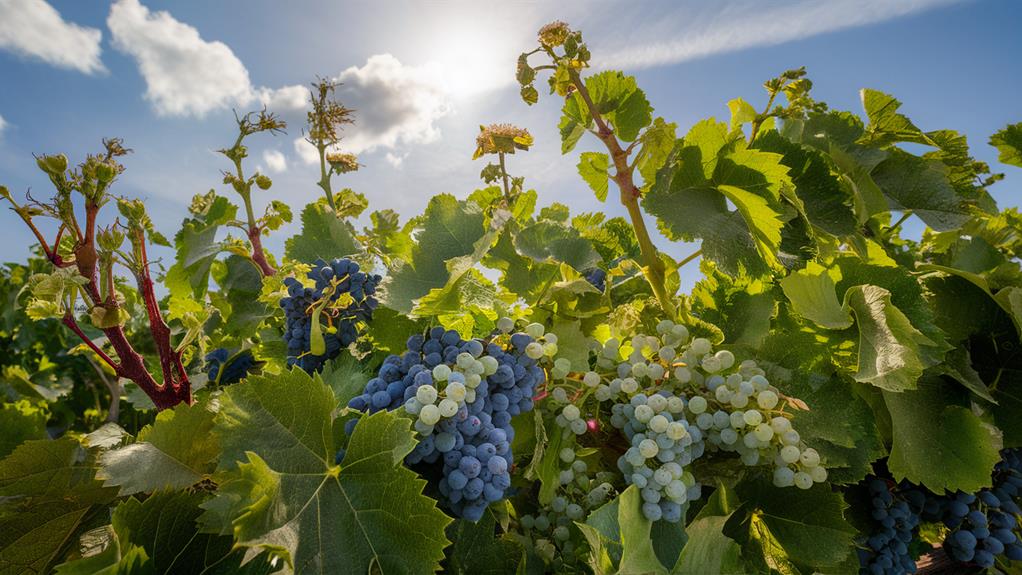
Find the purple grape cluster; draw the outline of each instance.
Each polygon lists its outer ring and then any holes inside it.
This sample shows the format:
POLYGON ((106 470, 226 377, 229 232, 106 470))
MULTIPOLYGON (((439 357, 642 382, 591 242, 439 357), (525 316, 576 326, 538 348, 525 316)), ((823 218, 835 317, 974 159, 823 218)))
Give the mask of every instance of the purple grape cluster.
POLYGON ((906 487, 892 492, 887 482, 878 478, 873 478, 868 484, 872 507, 871 514, 876 524, 875 530, 865 542, 867 546, 859 550, 860 566, 860 573, 864 575, 900 575, 916 572, 916 563, 910 553, 910 545, 916 536, 920 520, 920 514, 926 502, 926 497, 922 491, 906 487))
POLYGON ((872 515, 878 525, 877 530, 866 539, 864 547, 859 550, 860 573, 872 575, 916 573, 916 565, 909 552, 920 522, 942 523, 948 530, 942 546, 950 557, 961 563, 984 569, 992 567, 1000 555, 1011 561, 1022 559, 1022 539, 1018 517, 1022 514, 1018 501, 1022 494, 1022 449, 1002 450, 1002 459, 993 470, 993 487, 974 493, 958 492, 946 495, 935 495, 918 487, 905 483, 891 488, 885 480, 874 478, 868 483, 873 505, 872 515))
POLYGON ((945 548, 954 559, 983 568, 993 567, 996 557, 1003 555, 1010 560, 1022 559, 1022 540, 1018 537, 1019 525, 1017 517, 1022 511, 1016 501, 1022 494, 1022 461, 1019 450, 1006 450, 994 470, 992 488, 982 490, 974 494, 959 492, 940 499, 935 506, 924 514, 924 519, 939 520, 951 529, 944 543, 945 548))
POLYGON ((233 353, 225 348, 217 348, 205 356, 206 369, 209 381, 222 385, 227 385, 239 382, 252 370, 261 366, 263 362, 257 361, 252 352, 248 349, 233 353))
MULTIPOLYGON (((526 351, 534 340, 525 333, 513 333, 505 345, 476 339, 464 341, 457 332, 436 326, 427 334, 410 336, 404 354, 387 356, 377 375, 367 383, 363 393, 349 401, 349 407, 362 411, 393 410, 402 407, 417 419, 414 427, 422 439, 406 459, 406 464, 427 466, 442 465, 442 477, 437 486, 443 500, 453 513, 471 521, 478 521, 490 503, 503 499, 511 483, 510 470, 513 462, 511 443, 515 435, 511 420, 514 416, 533 409, 533 389, 545 379, 544 371, 526 351)), ((353 427, 357 419, 348 424, 353 427)))
POLYGON ((287 366, 297 366, 308 373, 319 372, 326 361, 334 358, 358 338, 360 325, 371 320, 373 310, 379 305, 374 296, 381 277, 361 271, 358 264, 350 259, 336 259, 329 263, 318 259, 306 276, 315 282, 315 287, 305 287, 297 278, 289 277, 284 280, 289 295, 280 300, 280 305, 285 311, 286 318, 284 340, 288 350, 287 366), (311 354, 311 344, 314 308, 324 303, 324 299, 328 300, 319 316, 326 351, 321 354, 311 354), (350 294, 352 302, 344 307, 335 304, 344 293, 350 294))

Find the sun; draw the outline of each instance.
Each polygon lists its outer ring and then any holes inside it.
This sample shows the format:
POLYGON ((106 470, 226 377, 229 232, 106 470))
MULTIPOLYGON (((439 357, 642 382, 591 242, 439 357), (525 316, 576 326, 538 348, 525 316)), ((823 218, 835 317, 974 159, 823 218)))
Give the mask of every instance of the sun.
POLYGON ((436 62, 440 70, 441 76, 452 96, 457 97, 472 96, 495 89, 513 82, 516 56, 520 48, 502 26, 493 27, 481 22, 474 22, 458 19, 432 31, 429 37, 428 60, 436 62))

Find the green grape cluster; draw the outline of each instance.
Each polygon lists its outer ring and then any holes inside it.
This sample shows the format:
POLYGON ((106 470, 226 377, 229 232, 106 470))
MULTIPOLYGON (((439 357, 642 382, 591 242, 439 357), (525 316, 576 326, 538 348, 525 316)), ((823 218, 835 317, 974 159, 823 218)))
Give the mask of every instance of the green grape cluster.
POLYGON ((574 447, 563 447, 557 454, 559 460, 564 466, 559 475, 560 486, 555 497, 537 513, 524 515, 519 520, 519 526, 538 554, 548 563, 571 563, 578 560, 584 560, 585 545, 581 545, 581 534, 572 524, 577 521, 583 521, 591 512, 611 499, 616 490, 613 485, 614 474, 606 471, 593 472, 574 447))
MULTIPOLYGON (((641 489, 646 517, 652 520, 681 521, 685 503, 701 496, 701 487, 689 469, 692 463, 709 453, 735 453, 745 466, 772 466, 775 486, 807 489, 827 479, 827 472, 818 452, 806 445, 791 423, 793 405, 769 380, 766 373, 753 359, 739 362, 732 351, 725 349, 715 350, 708 338, 692 338, 686 326, 666 320, 656 325, 656 335, 637 334, 623 342, 617 338, 591 342, 591 370, 572 373, 569 360, 554 357, 547 384, 555 422, 567 437, 580 437, 599 429, 599 419, 609 411, 609 422, 630 442, 617 464, 626 484, 634 484, 641 489)), ((560 471, 562 486, 571 483, 574 471, 570 466, 560 471)))

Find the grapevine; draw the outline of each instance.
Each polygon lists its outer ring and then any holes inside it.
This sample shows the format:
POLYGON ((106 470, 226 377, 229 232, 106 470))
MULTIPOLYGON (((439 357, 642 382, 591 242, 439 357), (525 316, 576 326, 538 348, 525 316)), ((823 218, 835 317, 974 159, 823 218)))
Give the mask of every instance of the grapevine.
MULTIPOLYGON (((35 157, 41 183, 22 195, 0 186, 0 195, 37 243, 27 261, 0 266, 0 393, 0 573, 778 573, 791 574, 1014 573, 1022 557, 1022 214, 997 202, 1022 167, 1022 123, 992 133, 986 154, 957 131, 913 123, 914 104, 869 87, 861 91, 862 112, 839 110, 820 100, 806 68, 789 69, 764 82, 760 98, 733 98, 713 116, 686 126, 659 115, 637 78, 604 66, 614 55, 592 53, 581 31, 557 20, 541 28, 514 71, 525 104, 560 107, 556 125, 524 127, 477 117, 460 170, 485 157, 479 188, 422 197, 422 213, 370 208, 374 195, 336 186, 337 178, 374 172, 386 143, 371 144, 365 131, 395 112, 370 99, 357 111, 341 103, 340 79, 364 80, 358 67, 312 82, 296 151, 307 151, 322 198, 300 207, 287 204, 268 175, 247 165, 256 135, 284 133, 288 110, 238 113, 219 187, 194 196, 174 236, 162 234, 142 198, 127 197, 118 180, 134 163, 124 142, 111 138, 76 164, 57 152, 35 157), (607 213, 579 211, 576 197, 550 203, 551 190, 528 188, 517 158, 559 145, 597 201, 621 204, 607 213)), ((411 145, 413 138, 390 133, 380 141, 411 145)), ((279 94, 256 90, 270 108, 279 94)))

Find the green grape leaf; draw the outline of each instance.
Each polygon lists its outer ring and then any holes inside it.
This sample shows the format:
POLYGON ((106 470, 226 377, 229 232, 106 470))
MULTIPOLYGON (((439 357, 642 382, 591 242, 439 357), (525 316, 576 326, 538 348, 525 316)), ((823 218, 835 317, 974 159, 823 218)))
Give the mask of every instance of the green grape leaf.
POLYGON ((693 288, 691 294, 691 306, 701 319, 720 328, 724 335, 724 341, 732 345, 746 345, 757 348, 769 334, 771 320, 775 312, 775 296, 771 289, 771 284, 756 278, 740 275, 730 277, 718 270, 712 262, 704 261, 699 264, 704 276, 693 288))
POLYGON ((408 313, 413 309, 415 301, 429 293, 433 288, 441 288, 447 284, 450 274, 446 264, 448 260, 473 254, 477 243, 487 231, 484 225, 484 214, 475 203, 456 200, 452 195, 442 194, 432 198, 424 214, 417 223, 416 244, 411 251, 411 260, 396 262, 386 282, 386 293, 383 300, 386 305, 400 312, 408 313))
POLYGON ((841 378, 817 373, 808 373, 798 366, 784 377, 772 371, 769 374, 772 382, 788 396, 800 398, 810 409, 794 411, 793 426, 798 431, 805 442, 819 452, 829 473, 828 479, 831 483, 842 484, 858 482, 871 472, 870 463, 886 454, 874 414, 869 405, 855 393, 847 381, 841 378))
POLYGON ((661 564, 656 554, 651 536, 652 523, 644 517, 641 510, 642 502, 639 490, 634 486, 629 486, 619 496, 592 512, 585 522, 575 522, 589 543, 592 555, 590 562, 594 570, 599 572, 602 565, 606 565, 608 558, 618 573, 667 573, 667 569, 661 564))
POLYGON ((302 232, 286 241, 285 253, 288 258, 310 264, 321 258, 326 261, 359 254, 361 249, 356 240, 350 223, 344 218, 331 211, 323 199, 309 204, 301 212, 302 232))
POLYGON ((869 123, 866 127, 864 135, 860 139, 863 143, 881 147, 900 142, 908 142, 926 145, 937 145, 905 116, 897 112, 902 103, 890 95, 871 89, 862 89, 860 93, 863 106, 869 119, 869 123))
POLYGON ((405 456, 414 448, 415 440, 409 420, 387 410, 362 417, 351 436, 342 466, 335 466, 332 433, 333 415, 337 402, 333 389, 297 369, 275 376, 256 376, 228 388, 221 397, 221 409, 216 419, 216 432, 223 446, 219 479, 220 487, 215 498, 202 505, 207 510, 199 522, 219 533, 233 532, 237 546, 269 551, 284 557, 296 572, 367 572, 372 568, 384 573, 433 573, 438 567, 448 541, 443 532, 451 520, 438 510, 435 501, 421 494, 426 482, 402 464, 405 456))
POLYGON ((547 505, 552 501, 560 487, 559 472, 561 467, 559 453, 564 443, 564 435, 561 428, 556 425, 552 419, 545 423, 541 413, 536 411, 536 431, 537 439, 535 451, 531 462, 526 471, 526 478, 537 479, 541 482, 538 497, 540 504, 547 505), (546 425, 553 427, 552 432, 547 432, 546 425))
POLYGON ((476 322, 472 315, 464 314, 465 310, 494 310, 498 295, 496 286, 475 267, 488 253, 503 229, 503 225, 494 220, 490 224, 490 230, 476 241, 472 253, 449 259, 446 264, 449 275, 443 288, 435 288, 417 301, 411 313, 411 317, 424 317, 456 314, 464 325, 463 336, 470 338, 476 322))
POLYGON ((609 158, 607 154, 595 152, 583 152, 577 165, 579 173, 590 187, 601 202, 606 201, 608 195, 609 179, 608 173, 609 165, 609 158))
POLYGON ((326 363, 323 370, 317 376, 333 390, 339 405, 345 406, 351 398, 361 394, 368 382, 375 374, 365 363, 349 353, 343 353, 333 360, 326 363))
POLYGON ((758 114, 751 104, 741 98, 736 98, 729 101, 727 105, 731 113, 731 118, 729 128, 732 131, 740 129, 742 125, 753 122, 758 114))
POLYGON ((231 536, 200 533, 196 522, 203 510, 198 506, 206 499, 201 492, 160 491, 140 502, 132 496, 114 509, 111 522, 121 547, 144 549, 154 573, 166 574, 179 573, 191 573, 207 575, 250 575, 267 574, 275 571, 267 555, 263 554, 246 562, 244 549, 234 549, 231 536))
POLYGON ((671 154, 643 201, 645 209, 657 218, 659 228, 669 239, 691 241, 702 239, 703 257, 717 263, 721 270, 731 275, 741 273, 756 276, 780 265, 776 254, 780 247, 782 226, 780 198, 781 189, 792 186, 785 167, 780 163, 781 155, 746 148, 739 136, 729 135, 725 124, 710 119, 695 125, 671 154))
POLYGON ((824 328, 838 330, 852 326, 852 317, 848 310, 843 308, 837 297, 835 282, 828 270, 814 262, 810 262, 805 268, 792 273, 779 282, 796 313, 824 328))
POLYGON ((644 131, 640 137, 641 144, 635 157, 634 164, 643 180, 643 190, 648 189, 655 181, 657 172, 665 163, 676 141, 676 124, 665 122, 662 118, 656 117, 649 128, 644 131))
POLYGON ((834 262, 841 272, 839 280, 835 274, 838 292, 847 294, 847 290, 851 287, 864 284, 874 285, 888 290, 891 295, 891 301, 909 320, 914 328, 928 338, 929 342, 919 338, 921 357, 925 367, 930 367, 942 362, 945 352, 952 347, 946 342, 947 336, 934 322, 933 309, 926 298, 918 277, 903 267, 870 264, 857 257, 849 255, 837 258, 834 262))
POLYGON ((95 479, 95 464, 75 440, 64 438, 57 440, 31 440, 21 444, 8 456, 0 462, 0 573, 45 573, 100 511, 116 497, 116 489, 107 488, 95 479))
POLYGON ((193 405, 182 404, 159 413, 153 425, 147 426, 140 431, 136 443, 104 452, 100 458, 101 468, 98 477, 105 480, 106 486, 119 486, 121 495, 128 495, 141 492, 150 492, 163 488, 187 488, 209 477, 214 470, 219 452, 219 443, 212 433, 214 415, 204 403, 197 403, 193 405))
POLYGON ((475 523, 464 520, 457 520, 448 527, 448 537, 453 543, 446 553, 444 572, 460 575, 502 575, 515 572, 523 562, 523 549, 521 544, 506 537, 499 537, 495 535, 497 531, 497 522, 493 511, 487 511, 479 522, 475 523))
POLYGON ((218 196, 211 192, 204 196, 197 196, 193 202, 193 217, 185 220, 181 229, 175 236, 176 259, 167 276, 167 285, 174 297, 189 299, 200 299, 207 291, 211 266, 217 255, 227 248, 227 242, 217 242, 216 237, 220 228, 236 217, 237 209, 226 197, 218 196))
POLYGON ((688 539, 671 573, 713 573, 723 575, 739 575, 748 572, 740 559, 740 548, 734 540, 724 534, 724 526, 733 513, 733 509, 727 509, 726 501, 722 501, 721 492, 726 489, 722 487, 715 490, 696 517, 685 528, 688 539))
POLYGON ((841 236, 851 235, 857 231, 857 219, 851 206, 852 199, 839 179, 833 172, 823 153, 814 149, 786 139, 776 131, 760 131, 754 144, 755 149, 782 155, 781 163, 789 168, 789 175, 794 185, 794 193, 797 198, 797 206, 802 214, 816 227, 832 235, 841 236))
MULTIPOLYGON (((587 77, 584 81, 596 111, 608 122, 619 139, 626 142, 634 141, 645 127, 650 125, 652 118, 652 108, 642 90, 638 88, 634 78, 617 71, 606 71, 587 77)), ((593 123, 588 107, 580 94, 576 91, 566 99, 561 120, 562 150, 565 154, 572 149, 586 127, 593 123)))
POLYGON ((6 457, 20 444, 29 440, 39 440, 47 438, 46 424, 48 415, 46 411, 26 400, 4 403, 0 408, 0 458, 6 457))
POLYGON ((991 485, 991 469, 1000 459, 1001 439, 993 427, 985 423, 969 409, 968 396, 964 390, 935 377, 922 378, 918 390, 899 393, 883 392, 884 401, 891 416, 892 428, 892 446, 888 466, 896 480, 907 479, 914 483, 923 485, 936 493, 959 490, 971 493, 991 485))
POLYGON ((1022 167, 1022 123, 1015 123, 1007 126, 990 137, 989 143, 999 151, 998 161, 1018 167, 1022 167))
POLYGON ((541 263, 566 263, 579 271, 584 271, 599 264, 603 260, 590 241, 581 236, 579 232, 570 226, 548 221, 541 221, 518 231, 514 238, 514 244, 520 254, 541 263))
POLYGON ((557 336, 557 358, 565 358, 571 362, 572 370, 577 371, 583 370, 588 366, 589 352, 588 340, 582 331, 580 321, 565 320, 556 315, 550 331, 557 336))
POLYGON ((872 179, 888 198, 892 209, 899 210, 910 210, 934 230, 945 231, 961 227, 969 218, 969 209, 953 188, 948 178, 947 167, 941 162, 937 160, 922 158, 897 149, 891 149, 887 158, 875 167, 871 173, 872 179))
POLYGON ((227 333, 243 337, 255 332, 261 322, 272 315, 272 309, 265 303, 259 299, 262 289, 262 275, 258 268, 247 258, 233 254, 225 260, 222 273, 213 273, 222 290, 229 308, 223 328, 227 333))
POLYGON ((740 543, 744 558, 752 564, 783 573, 813 572, 836 573, 839 567, 854 550, 854 542, 857 532, 844 518, 845 503, 839 493, 832 492, 827 484, 817 484, 808 490, 792 493, 791 488, 776 488, 764 478, 740 483, 736 487, 736 492, 742 504, 725 523, 724 534, 740 543))
POLYGON ((989 389, 980 377, 979 373, 973 368, 969 350, 964 347, 956 347, 947 354, 944 362, 937 367, 942 374, 949 376, 979 397, 994 404, 999 402, 992 396, 989 389))
POLYGON ((932 341, 914 327, 905 314, 891 302, 891 292, 878 286, 862 285, 852 287, 846 292, 844 308, 854 314, 859 333, 859 351, 857 372, 853 376, 856 381, 873 385, 886 390, 896 392, 916 388, 917 381, 927 366, 922 356, 921 346, 934 345, 932 341))
POLYGON ((129 545, 123 550, 116 537, 111 534, 110 540, 102 551, 96 554, 63 563, 56 567, 54 573, 58 575, 155 575, 156 571, 147 554, 143 548, 129 545))

